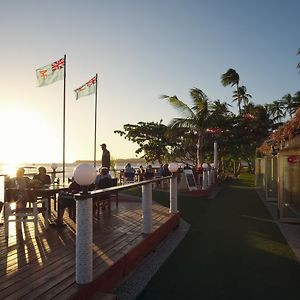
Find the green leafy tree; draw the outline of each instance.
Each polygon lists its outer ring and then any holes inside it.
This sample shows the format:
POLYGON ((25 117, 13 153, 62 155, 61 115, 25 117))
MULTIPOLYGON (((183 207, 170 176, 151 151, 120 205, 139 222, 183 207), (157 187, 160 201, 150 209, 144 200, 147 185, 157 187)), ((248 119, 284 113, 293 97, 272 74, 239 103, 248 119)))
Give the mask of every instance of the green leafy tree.
POLYGON ((138 122, 138 124, 126 124, 123 126, 124 130, 115 130, 114 133, 118 134, 128 140, 138 144, 138 149, 135 151, 137 155, 141 155, 141 158, 143 158, 148 162, 152 162, 156 161, 163 162, 166 157, 168 157, 168 147, 172 147, 177 142, 169 139, 167 133, 168 127, 162 123, 162 119, 160 122, 138 122))

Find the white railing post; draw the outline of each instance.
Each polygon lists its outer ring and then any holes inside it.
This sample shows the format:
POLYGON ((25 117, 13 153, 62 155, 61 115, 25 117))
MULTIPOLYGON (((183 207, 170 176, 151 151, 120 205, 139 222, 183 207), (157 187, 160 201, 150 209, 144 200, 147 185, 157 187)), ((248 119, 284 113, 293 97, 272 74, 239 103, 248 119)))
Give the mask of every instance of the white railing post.
POLYGON ((93 228, 93 202, 92 198, 76 200, 76 282, 79 284, 85 284, 91 282, 93 278, 93 255, 92 250, 93 228))
POLYGON ((150 234, 152 231, 152 183, 148 183, 144 185, 142 185, 142 202, 143 220, 143 233, 146 234, 150 234))
POLYGON ((211 168, 211 182, 213 186, 215 183, 215 172, 214 168, 211 168))
POLYGON ((202 190, 206 190, 208 187, 208 175, 206 169, 204 169, 203 172, 203 177, 202 190))
POLYGON ((211 170, 207 170, 207 185, 209 189, 212 184, 211 175, 212 175, 211 170))
POLYGON ((177 213, 177 176, 173 175, 171 179, 170 180, 170 207, 169 211, 172 215, 173 214, 177 213))

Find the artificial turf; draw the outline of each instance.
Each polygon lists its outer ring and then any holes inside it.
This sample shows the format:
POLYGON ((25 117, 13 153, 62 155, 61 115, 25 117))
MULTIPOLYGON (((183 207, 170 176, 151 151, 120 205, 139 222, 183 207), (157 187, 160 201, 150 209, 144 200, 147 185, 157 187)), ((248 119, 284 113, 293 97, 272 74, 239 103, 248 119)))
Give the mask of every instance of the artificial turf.
MULTIPOLYGON (((243 174, 238 178, 224 183, 221 190, 214 199, 200 198, 194 198, 180 195, 178 199, 178 207, 183 217, 191 226, 189 231, 183 240, 162 266, 138 298, 139 299, 226 299, 300 299, 300 266, 293 253, 280 231, 256 193, 253 186, 254 176, 247 174, 243 174)), ((154 192, 153 198, 162 204, 168 205, 168 193, 154 192)))

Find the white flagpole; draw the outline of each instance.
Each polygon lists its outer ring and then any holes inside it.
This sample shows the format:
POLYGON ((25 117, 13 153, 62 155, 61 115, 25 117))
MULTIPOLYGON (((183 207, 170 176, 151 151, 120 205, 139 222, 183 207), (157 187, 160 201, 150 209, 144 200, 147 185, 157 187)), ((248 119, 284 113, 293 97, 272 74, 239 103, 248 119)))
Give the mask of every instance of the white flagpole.
POLYGON ((64 80, 63 97, 63 184, 65 181, 65 116, 66 98, 66 55, 64 55, 64 80))
POLYGON ((96 143, 97 137, 96 139, 97 133, 97 96, 98 80, 98 75, 96 72, 96 82, 95 99, 95 116, 94 133, 94 167, 96 167, 96 143))

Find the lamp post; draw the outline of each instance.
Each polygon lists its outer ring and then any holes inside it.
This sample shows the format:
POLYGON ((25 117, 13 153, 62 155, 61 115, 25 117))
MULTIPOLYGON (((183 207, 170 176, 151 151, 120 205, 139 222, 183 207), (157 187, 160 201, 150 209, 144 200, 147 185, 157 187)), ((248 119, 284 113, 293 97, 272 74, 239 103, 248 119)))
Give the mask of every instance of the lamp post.
POLYGON ((76 183, 82 186, 82 190, 81 195, 85 197, 75 198, 76 202, 76 282, 79 284, 85 284, 91 282, 93 277, 93 260, 92 250, 93 228, 93 216, 92 211, 93 207, 92 198, 90 197, 86 197, 90 194, 88 190, 88 186, 94 183, 97 174, 96 170, 92 165, 86 164, 80 164, 75 168, 73 176, 76 183))
POLYGON ((217 141, 215 141, 214 144, 214 167, 217 171, 218 167, 218 148, 217 141))
POLYGON ((174 163, 170 163, 168 167, 171 173, 172 173, 172 177, 170 180, 170 207, 169 212, 173 214, 177 213, 177 180, 176 173, 178 169, 178 164, 173 162, 174 163))
POLYGON ((203 177, 202 190, 206 190, 208 187, 208 176, 207 171, 208 165, 207 163, 203 163, 202 165, 203 171, 203 177))
POLYGON ((56 176, 56 170, 58 166, 56 163, 52 163, 51 166, 51 167, 53 171, 51 175, 52 183, 54 183, 56 176))

